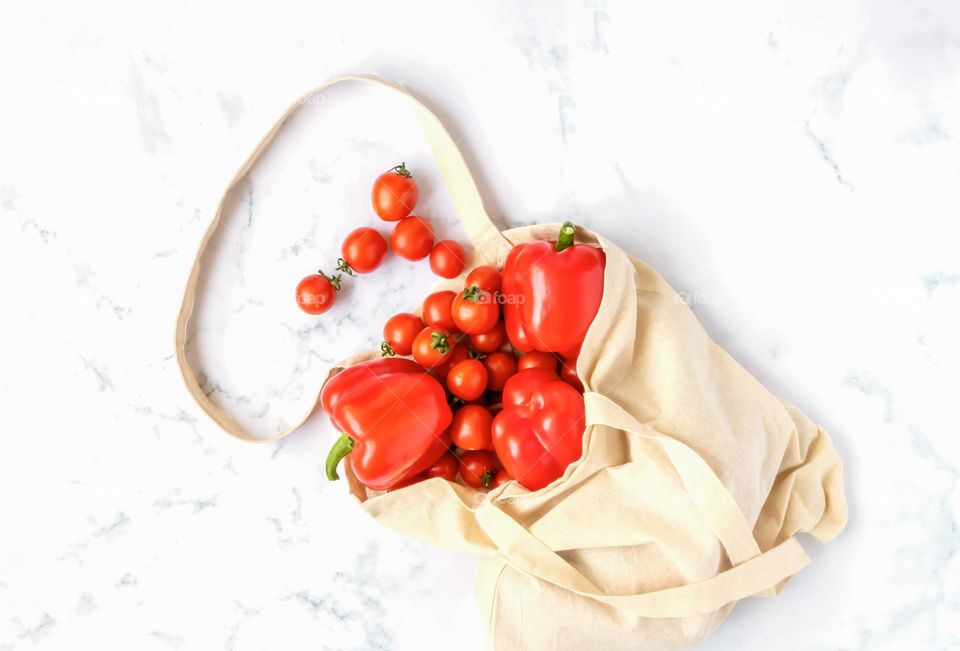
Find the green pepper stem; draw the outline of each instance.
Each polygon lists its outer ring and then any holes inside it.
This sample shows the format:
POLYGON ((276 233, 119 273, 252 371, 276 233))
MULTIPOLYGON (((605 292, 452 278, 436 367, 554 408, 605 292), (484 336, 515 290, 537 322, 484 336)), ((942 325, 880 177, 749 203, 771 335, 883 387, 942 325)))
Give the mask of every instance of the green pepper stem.
POLYGON ((560 252, 573 245, 576 232, 576 227, 571 221, 567 221, 562 224, 555 247, 556 251, 560 252))
POLYGON ((332 446, 326 460, 325 466, 327 479, 332 481, 339 480, 339 476, 337 472, 337 466, 343 458, 353 450, 355 443, 353 439, 346 434, 342 434, 332 446))

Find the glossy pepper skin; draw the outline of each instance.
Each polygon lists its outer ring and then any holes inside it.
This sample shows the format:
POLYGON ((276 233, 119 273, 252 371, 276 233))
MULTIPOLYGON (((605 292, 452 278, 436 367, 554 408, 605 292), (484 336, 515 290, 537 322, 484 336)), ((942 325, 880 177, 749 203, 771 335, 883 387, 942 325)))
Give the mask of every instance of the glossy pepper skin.
POLYGON ((556 243, 538 241, 515 246, 508 255, 502 275, 502 291, 505 299, 503 307, 505 324, 509 339, 514 348, 524 352, 535 350, 560 354, 566 357, 576 357, 589 327, 597 313, 603 295, 605 255, 601 249, 584 244, 573 244, 576 228, 570 221, 562 226, 556 243))
POLYGON ((494 419, 492 432, 495 451, 509 475, 529 490, 539 490, 561 476, 569 464, 579 459, 582 453, 582 442, 585 426, 584 398, 571 386, 562 380, 552 371, 540 368, 532 368, 519 372, 508 380, 503 391, 503 409, 494 419))
POLYGON ((449 448, 451 442, 447 430, 453 417, 442 385, 413 360, 399 358, 383 358, 360 363, 342 371, 328 381, 321 391, 321 404, 334 426, 343 434, 333 446, 327 459, 326 467, 328 479, 338 479, 336 467, 341 459, 349 453, 352 470, 364 485, 375 490, 386 490, 430 468, 449 448))

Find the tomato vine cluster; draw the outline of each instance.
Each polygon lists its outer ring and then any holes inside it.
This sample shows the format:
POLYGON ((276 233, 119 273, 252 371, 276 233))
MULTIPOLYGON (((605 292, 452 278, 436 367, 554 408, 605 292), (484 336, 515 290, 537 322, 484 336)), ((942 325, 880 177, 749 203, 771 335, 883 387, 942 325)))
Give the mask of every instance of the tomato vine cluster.
MULTIPOLYGON (((429 257, 430 267, 436 275, 446 278, 454 278, 463 272, 467 256, 462 245, 452 240, 444 240, 436 243, 433 228, 425 218, 411 214, 419 198, 419 189, 409 170, 401 163, 380 175, 374 182, 371 194, 371 201, 374 212, 385 222, 396 222, 389 239, 389 248, 402 258, 413 262, 429 257)), ((297 304, 305 312, 312 315, 322 314, 333 306, 344 275, 367 274, 376 270, 382 263, 388 249, 388 242, 376 228, 360 227, 349 233, 342 244, 335 275, 327 275, 321 270, 302 279, 296 289, 297 304)))

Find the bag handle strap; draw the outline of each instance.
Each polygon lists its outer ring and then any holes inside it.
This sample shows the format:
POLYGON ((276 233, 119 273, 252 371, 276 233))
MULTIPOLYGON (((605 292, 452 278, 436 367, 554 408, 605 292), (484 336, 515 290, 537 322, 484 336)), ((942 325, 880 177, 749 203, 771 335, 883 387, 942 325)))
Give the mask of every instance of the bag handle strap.
POLYGON ((722 544, 733 567, 704 581, 646 593, 631 595, 610 595, 601 590, 573 566, 505 512, 488 500, 476 510, 478 522, 506 559, 507 563, 527 573, 586 597, 647 617, 687 617, 711 612, 730 602, 762 593, 770 594, 776 586, 809 564, 809 558, 797 539, 792 537, 765 552, 761 552, 738 505, 706 462, 693 449, 642 424, 606 396, 589 391, 584 397, 587 405, 587 425, 604 425, 631 432, 658 442, 666 452, 696 507, 722 544))
POLYGON ((310 98, 341 82, 355 81, 390 89, 407 98, 411 103, 438 164, 439 169, 456 211, 474 248, 475 260, 494 263, 513 246, 501 233, 488 216, 475 182, 455 140, 446 129, 438 117, 424 104, 401 85, 370 75, 355 74, 334 77, 313 89, 291 104, 270 129, 234 175, 220 199, 213 217, 199 245, 187 282, 177 320, 175 339, 175 347, 178 365, 189 392, 205 413, 230 435, 249 442, 267 442, 281 439, 300 427, 313 411, 313 406, 298 418, 293 426, 267 438, 256 437, 237 423, 229 413, 209 399, 200 386, 195 373, 186 357, 186 339, 187 325, 194 307, 198 282, 202 268, 202 259, 211 239, 219 227, 228 195, 247 175, 253 166, 269 147, 288 119, 310 98))
POLYGON ((679 476, 700 515, 711 528, 724 548, 732 565, 737 565, 760 554, 760 550, 752 533, 752 528, 746 520, 738 504, 705 460, 694 450, 679 440, 667 436, 641 423, 618 404, 600 393, 588 392, 584 395, 588 425, 599 424, 630 432, 657 442, 666 453, 679 476))

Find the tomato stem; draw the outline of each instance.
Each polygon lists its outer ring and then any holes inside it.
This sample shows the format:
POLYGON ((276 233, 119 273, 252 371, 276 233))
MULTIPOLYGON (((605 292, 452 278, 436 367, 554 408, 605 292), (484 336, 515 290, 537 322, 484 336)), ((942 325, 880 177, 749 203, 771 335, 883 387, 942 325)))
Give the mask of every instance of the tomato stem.
POLYGON ((474 302, 483 294, 478 286, 474 285, 469 288, 464 290, 463 297, 464 300, 468 300, 474 302))
POLYGON ((468 354, 470 359, 481 360, 485 358, 486 354, 480 352, 473 349, 474 348, 469 348, 468 354))
POLYGON ((343 458, 353 450, 355 443, 353 439, 346 434, 342 434, 332 446, 326 460, 325 465, 327 479, 332 481, 339 480, 339 476, 337 472, 337 466, 343 458))
POLYGON ((393 167, 389 170, 403 177, 407 178, 411 178, 413 176, 410 172, 405 166, 405 162, 401 162, 401 164, 393 167))
POLYGON ((484 487, 489 487, 490 484, 495 474, 493 470, 488 469, 481 475, 479 479, 484 487))
POLYGON ((336 270, 347 274, 353 276, 354 272, 351 266, 341 257, 337 261, 338 265, 336 268, 336 270))
POLYGON ((430 347, 444 354, 448 352, 451 348, 449 341, 449 334, 440 332, 433 331, 432 334, 430 347))
POLYGON ((571 221, 567 221, 562 224, 555 247, 556 251, 560 252, 573 245, 576 232, 576 227, 571 221))
POLYGON ((397 354, 387 341, 383 341, 380 346, 381 352, 381 357, 390 356, 394 356, 397 354))
POLYGON ((318 273, 322 276, 327 279, 336 291, 340 291, 341 287, 341 278, 342 278, 340 274, 333 276, 326 275, 322 270, 318 270, 318 273))

